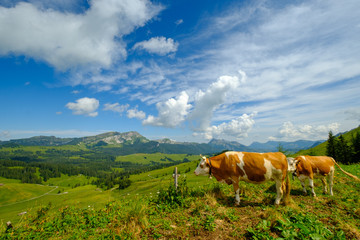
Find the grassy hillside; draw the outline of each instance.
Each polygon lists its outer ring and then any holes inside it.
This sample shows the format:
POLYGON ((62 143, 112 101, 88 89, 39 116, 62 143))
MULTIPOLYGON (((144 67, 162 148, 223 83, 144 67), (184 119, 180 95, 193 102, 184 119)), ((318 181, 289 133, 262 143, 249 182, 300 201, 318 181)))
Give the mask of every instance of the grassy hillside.
MULTIPOLYGON (((35 214, 39 207, 50 204, 51 203, 54 209, 62 207, 66 205, 81 206, 95 205, 99 207, 104 206, 107 202, 112 200, 113 198, 110 191, 104 193, 95 186, 91 185, 80 186, 75 188, 67 186, 69 181, 70 182, 75 179, 69 177, 62 177, 62 180, 57 179, 53 179, 53 182, 57 182, 58 186, 51 186, 32 184, 24 184, 17 180, 11 180, 0 178, 0 183, 4 184, 0 188, 0 223, 5 223, 9 221, 16 223, 25 216, 20 213, 27 213, 24 215, 35 214)), ((70 184, 76 184, 74 181, 70 184)))
MULTIPOLYGON (((67 182, 66 176, 51 180, 61 186, 62 192, 54 194, 57 190, 36 200, 5 207, 0 207, 0 239, 34 238, 39 239, 105 239, 187 239, 273 239, 281 237, 287 239, 360 239, 360 183, 352 180, 337 170, 335 175, 334 196, 322 194, 321 180, 315 180, 315 190, 318 197, 302 196, 299 180, 292 181, 292 203, 287 206, 274 206, 275 192, 274 184, 270 182, 259 185, 241 183, 242 194, 240 206, 233 206, 234 194, 231 186, 217 183, 215 179, 205 177, 197 177, 193 174, 197 161, 178 165, 180 186, 177 195, 173 189, 173 167, 166 168, 131 176, 133 183, 128 189, 102 191, 93 186, 87 185, 74 188, 66 186, 67 182), (5 223, 9 220, 14 221, 13 228, 6 231, 5 223), (17 216, 18 213, 27 210, 28 214, 17 216)), ((347 171, 360 177, 360 164, 341 166, 347 171)), ((18 183, 1 179, 5 183, 0 188, 2 194, 5 186, 18 183)), ((88 179, 78 176, 85 183, 88 179)), ((25 186, 18 191, 25 191, 25 186)))

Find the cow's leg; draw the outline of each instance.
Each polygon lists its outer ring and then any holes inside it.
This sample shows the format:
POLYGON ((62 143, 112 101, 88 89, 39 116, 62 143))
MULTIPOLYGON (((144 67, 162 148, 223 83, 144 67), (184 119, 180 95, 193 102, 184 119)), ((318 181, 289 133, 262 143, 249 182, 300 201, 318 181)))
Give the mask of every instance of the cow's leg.
POLYGON ((281 180, 276 180, 276 186, 277 196, 275 201, 275 205, 279 205, 282 197, 283 195, 282 185, 283 185, 281 180))
POLYGON ((327 194, 327 184, 325 176, 324 178, 321 178, 321 180, 323 184, 323 193, 326 194, 327 194))
POLYGON ((235 194, 235 205, 239 205, 240 203, 240 198, 239 194, 240 192, 239 183, 237 182, 233 182, 233 186, 235 194))
POLYGON ((329 172, 328 176, 329 186, 330 195, 333 196, 333 181, 334 175, 334 171, 333 169, 329 172))
POLYGON ((306 186, 305 185, 305 180, 308 178, 306 176, 302 175, 301 175, 298 177, 303 188, 303 193, 306 194, 307 194, 306 186))
POLYGON ((309 177, 309 185, 311 189, 311 194, 312 192, 313 197, 317 197, 316 196, 314 189, 314 183, 313 178, 309 177))

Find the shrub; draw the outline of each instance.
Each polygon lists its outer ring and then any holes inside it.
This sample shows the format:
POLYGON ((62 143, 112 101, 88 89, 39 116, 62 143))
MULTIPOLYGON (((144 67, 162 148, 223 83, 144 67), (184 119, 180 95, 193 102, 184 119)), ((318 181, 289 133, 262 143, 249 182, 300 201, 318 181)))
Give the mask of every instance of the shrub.
POLYGON ((186 202, 186 198, 189 197, 189 190, 187 186, 186 177, 182 177, 178 183, 178 185, 177 190, 175 187, 173 183, 170 183, 167 189, 160 189, 157 198, 153 200, 154 203, 160 205, 160 207, 164 207, 165 204, 165 208, 172 207, 184 207, 187 205, 186 202))

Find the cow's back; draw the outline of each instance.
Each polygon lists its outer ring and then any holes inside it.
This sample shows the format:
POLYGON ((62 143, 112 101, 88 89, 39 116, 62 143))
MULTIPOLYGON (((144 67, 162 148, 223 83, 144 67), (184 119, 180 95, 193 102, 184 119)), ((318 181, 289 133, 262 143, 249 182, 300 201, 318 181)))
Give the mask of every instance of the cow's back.
POLYGON ((312 166, 314 172, 321 175, 326 175, 330 172, 331 168, 334 168, 334 162, 331 157, 325 156, 306 156, 306 157, 310 162, 312 166))
POLYGON ((259 153, 239 152, 240 163, 239 164, 239 168, 243 171, 245 176, 243 176, 244 180, 248 180, 248 181, 260 183, 275 178, 284 179, 286 175, 287 171, 287 163, 286 156, 281 153, 259 153))
MULTIPOLYGON (((334 162, 332 158, 327 156, 300 156, 294 159, 299 161, 299 167, 303 168, 305 173, 309 173, 310 175, 315 174, 324 176, 328 174, 334 167, 334 162)), ((307 175, 309 174, 304 174, 307 175)))

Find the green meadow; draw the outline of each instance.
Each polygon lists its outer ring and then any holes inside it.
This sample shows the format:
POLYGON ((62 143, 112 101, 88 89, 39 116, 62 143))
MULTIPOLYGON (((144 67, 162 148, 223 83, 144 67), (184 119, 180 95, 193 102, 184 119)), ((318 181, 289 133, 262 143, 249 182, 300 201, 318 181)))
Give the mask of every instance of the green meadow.
MULTIPOLYGON (((114 188, 106 191, 90 184, 98 178, 85 176, 81 174, 73 176, 63 174, 58 178, 51 178, 42 184, 29 184, 21 183, 20 180, 0 178, 0 224, 9 221, 16 223, 25 215, 20 213, 33 214, 39 207, 50 204, 55 208, 70 205, 82 207, 86 206, 97 207, 104 206, 107 202, 115 200, 122 196, 126 196, 131 192, 137 194, 143 194, 157 191, 162 182, 169 182, 170 173, 174 168, 165 168, 146 173, 130 176, 134 184, 124 191, 114 188)), ((186 157, 192 160, 199 158, 195 156, 188 156, 184 154, 164 154, 159 153, 155 154, 137 154, 125 156, 115 161, 133 161, 140 164, 148 164, 152 162, 165 162, 161 159, 168 159, 165 161, 179 161, 186 157)), ((50 147, 24 147, 35 152, 41 149, 47 149, 50 147)), ((182 163, 179 167, 179 171, 186 171, 182 163)), ((121 172, 122 168, 117 168, 117 171, 121 172)), ((191 167, 195 169, 195 163, 191 167)))
POLYGON ((44 205, 48 205, 49 203, 55 207, 59 207, 67 205, 81 206, 93 205, 99 206, 111 200, 111 194, 104 194, 101 190, 97 190, 96 186, 90 185, 80 186, 75 188, 67 187, 68 179, 64 178, 63 181, 56 179, 52 179, 60 184, 56 186, 52 186, 32 184, 25 184, 18 181, 7 181, 3 178, 0 178, 0 183, 3 183, 3 186, 0 186, 0 221, 3 223, 9 221, 15 223, 22 219, 24 214, 20 213, 32 214, 37 211, 38 208, 44 205))

